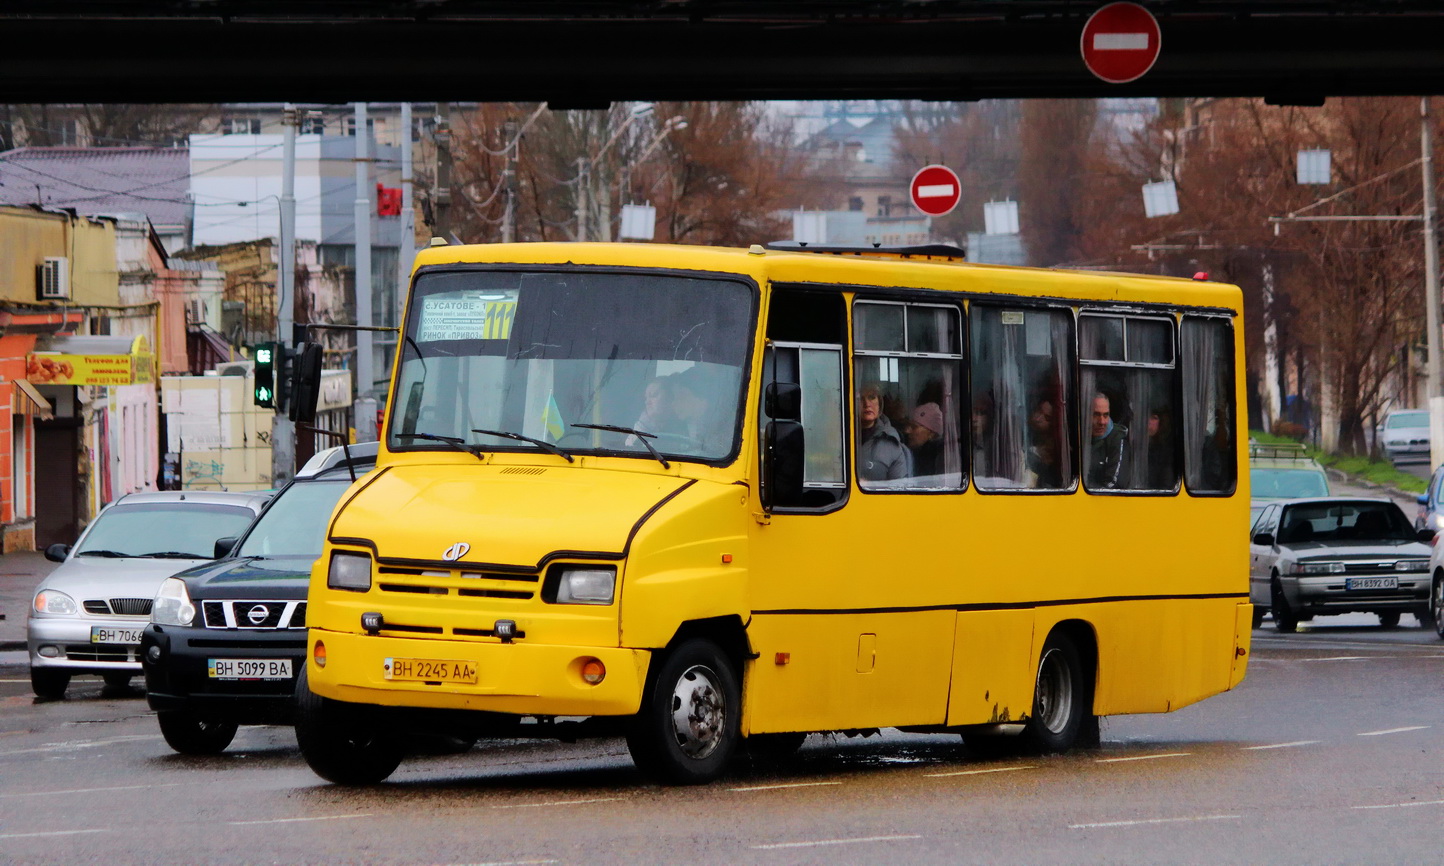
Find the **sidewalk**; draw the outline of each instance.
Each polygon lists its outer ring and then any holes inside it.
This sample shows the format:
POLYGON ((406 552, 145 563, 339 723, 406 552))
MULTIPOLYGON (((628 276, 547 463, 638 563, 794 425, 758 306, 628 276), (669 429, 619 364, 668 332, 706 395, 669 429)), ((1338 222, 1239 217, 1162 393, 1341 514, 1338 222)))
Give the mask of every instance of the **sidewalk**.
POLYGON ((45 559, 43 553, 38 551, 22 551, 0 556, 0 618, 0 651, 24 650, 27 613, 36 585, 59 564, 45 559))

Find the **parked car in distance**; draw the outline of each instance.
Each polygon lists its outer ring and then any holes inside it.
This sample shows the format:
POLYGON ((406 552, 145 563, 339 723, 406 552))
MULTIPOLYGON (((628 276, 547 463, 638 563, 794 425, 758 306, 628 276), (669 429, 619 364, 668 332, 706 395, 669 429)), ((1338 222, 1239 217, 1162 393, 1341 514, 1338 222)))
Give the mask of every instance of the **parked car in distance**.
POLYGON ((1429 562, 1433 530, 1415 530, 1400 507, 1388 499, 1329 497, 1270 503, 1253 527, 1250 549, 1250 597, 1255 606, 1254 625, 1258 627, 1264 608, 1269 609, 1279 632, 1294 632, 1299 622, 1313 617, 1358 612, 1375 613, 1385 629, 1397 625, 1403 612, 1413 613, 1422 624, 1431 624, 1429 562))
POLYGON ((1387 459, 1394 462, 1429 461, 1431 449, 1431 437, 1429 411, 1422 409, 1390 411, 1377 431, 1381 447, 1387 459))
POLYGON ((295 682, 306 653, 306 599, 311 567, 322 551, 328 521, 337 502, 355 480, 374 468, 379 446, 375 442, 330 449, 317 453, 295 476, 221 558, 167 578, 157 594, 150 622, 141 640, 148 700, 168 744, 182 754, 214 754, 227 748, 241 724, 290 724, 295 682))
POLYGON ((1271 502, 1304 497, 1325 497, 1332 494, 1326 472, 1320 464, 1308 456, 1302 444, 1263 444, 1251 443, 1249 451, 1250 467, 1251 525, 1255 523, 1264 506, 1271 502))
POLYGON ((100 674, 109 685, 123 685, 141 671, 139 652, 142 632, 149 621, 155 593, 166 577, 189 566, 215 558, 215 540, 240 533, 261 510, 269 496, 255 493, 196 491, 129 493, 103 509, 72 545, 53 544, 44 552, 48 559, 62 563, 37 586, 26 625, 32 689, 40 698, 62 698, 73 675, 100 674))

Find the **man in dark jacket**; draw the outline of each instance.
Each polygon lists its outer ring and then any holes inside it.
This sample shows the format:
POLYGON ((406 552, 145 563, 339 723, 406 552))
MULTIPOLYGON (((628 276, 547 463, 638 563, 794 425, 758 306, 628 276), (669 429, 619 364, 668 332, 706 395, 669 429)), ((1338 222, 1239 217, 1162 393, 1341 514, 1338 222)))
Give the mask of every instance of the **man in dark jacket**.
POLYGON ((860 393, 858 400, 858 473, 862 481, 884 481, 905 478, 911 474, 911 455, 898 433, 882 410, 881 388, 876 384, 867 384, 860 393))
POLYGON ((1089 489, 1116 489, 1123 485, 1124 449, 1128 433, 1127 426, 1113 423, 1110 399, 1102 393, 1096 393, 1093 399, 1090 430, 1090 439, 1085 480, 1089 489))

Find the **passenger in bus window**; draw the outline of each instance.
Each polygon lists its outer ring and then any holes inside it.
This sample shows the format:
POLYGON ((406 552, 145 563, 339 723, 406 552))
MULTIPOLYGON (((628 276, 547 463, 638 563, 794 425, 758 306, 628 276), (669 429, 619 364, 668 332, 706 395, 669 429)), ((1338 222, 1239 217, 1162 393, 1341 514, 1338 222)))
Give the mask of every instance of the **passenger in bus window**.
POLYGON ((990 457, 992 446, 994 400, 988 393, 978 393, 973 400, 971 414, 972 452, 972 470, 975 477, 986 477, 993 474, 993 462, 990 457))
POLYGON ((1030 441, 1025 463, 1031 477, 1031 486, 1035 488, 1060 489, 1064 486, 1059 457, 1061 448, 1061 439, 1056 411, 1056 402, 1044 396, 1038 400, 1029 416, 1030 441))
POLYGON ((908 445, 911 450, 915 475, 920 477, 943 474, 943 415, 938 403, 929 402, 917 406, 911 414, 905 431, 908 445))
POLYGON ((862 481, 884 481, 905 478, 911 474, 911 457, 898 432, 883 412, 883 393, 880 384, 868 383, 858 394, 858 474, 862 481))
POLYGON ((1124 448, 1128 433, 1126 426, 1113 422, 1110 397, 1101 392, 1095 392, 1092 402, 1090 433, 1091 437, 1086 478, 1089 489, 1117 489, 1123 476, 1124 448))
MULTIPOLYGON (((675 399, 672 393, 672 387, 667 377, 656 377, 649 382, 644 393, 643 410, 633 427, 639 431, 656 434, 674 434, 683 432, 675 410, 675 399)), ((626 445, 636 444, 637 437, 629 435, 626 440, 626 445)))
POLYGON ((1168 490, 1174 487, 1177 479, 1174 463, 1174 452, 1173 431, 1165 410, 1154 410, 1149 413, 1147 424, 1148 443, 1147 458, 1148 467, 1146 483, 1149 489, 1158 490, 1168 490))

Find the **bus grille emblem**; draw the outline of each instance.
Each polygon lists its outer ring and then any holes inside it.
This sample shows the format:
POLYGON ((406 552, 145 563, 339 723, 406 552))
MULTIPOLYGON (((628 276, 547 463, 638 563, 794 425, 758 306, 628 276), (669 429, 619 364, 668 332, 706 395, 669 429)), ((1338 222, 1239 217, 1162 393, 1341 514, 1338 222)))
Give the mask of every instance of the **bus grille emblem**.
POLYGON ((469 543, 464 542, 458 542, 446 549, 442 556, 443 561, 455 561, 466 555, 470 549, 469 543))

